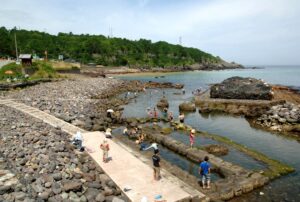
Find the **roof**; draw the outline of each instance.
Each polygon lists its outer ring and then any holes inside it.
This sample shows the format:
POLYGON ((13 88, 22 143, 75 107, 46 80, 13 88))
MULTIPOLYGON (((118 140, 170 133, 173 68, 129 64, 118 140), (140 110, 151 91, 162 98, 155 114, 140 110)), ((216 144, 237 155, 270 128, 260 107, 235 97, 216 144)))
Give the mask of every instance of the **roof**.
POLYGON ((20 54, 19 58, 22 59, 31 59, 32 57, 32 55, 30 54, 20 54))

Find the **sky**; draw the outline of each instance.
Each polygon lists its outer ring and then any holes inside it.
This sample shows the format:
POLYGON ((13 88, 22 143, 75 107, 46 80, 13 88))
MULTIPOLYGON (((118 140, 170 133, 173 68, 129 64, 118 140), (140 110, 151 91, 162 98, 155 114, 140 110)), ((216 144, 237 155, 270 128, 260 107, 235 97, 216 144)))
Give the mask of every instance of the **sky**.
POLYGON ((300 65, 300 0, 49 0, 45 1, 37 0, 0 0, 0 25, 9 28, 17 27, 22 29, 43 31, 53 34, 60 32, 72 32, 76 34, 97 34, 108 35, 111 26, 113 36, 135 40, 142 38, 157 41, 166 41, 173 44, 179 44, 180 36, 183 46, 199 48, 204 51, 220 57, 229 62, 233 61, 246 65, 300 65))

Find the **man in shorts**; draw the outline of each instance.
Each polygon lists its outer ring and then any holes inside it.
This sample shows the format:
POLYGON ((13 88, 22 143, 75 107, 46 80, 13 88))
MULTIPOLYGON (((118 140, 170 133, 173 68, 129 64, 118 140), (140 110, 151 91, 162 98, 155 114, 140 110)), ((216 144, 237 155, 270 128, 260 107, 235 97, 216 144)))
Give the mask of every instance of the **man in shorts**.
POLYGON ((157 149, 158 150, 154 150, 154 155, 152 157, 153 162, 154 176, 154 180, 159 180, 160 178, 160 163, 159 150, 157 149))
POLYGON ((210 163, 208 162, 209 160, 208 156, 205 156, 204 161, 203 160, 200 164, 199 171, 200 176, 201 174, 203 189, 210 189, 210 163), (207 188, 206 186, 207 183, 207 188))

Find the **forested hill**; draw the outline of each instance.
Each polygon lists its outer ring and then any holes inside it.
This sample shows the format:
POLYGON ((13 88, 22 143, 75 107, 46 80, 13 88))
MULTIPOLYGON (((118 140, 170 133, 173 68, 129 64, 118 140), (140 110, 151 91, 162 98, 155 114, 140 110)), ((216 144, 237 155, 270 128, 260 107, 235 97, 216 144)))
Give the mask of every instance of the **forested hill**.
POLYGON ((43 32, 36 31, 18 30, 15 29, 9 30, 4 27, 0 27, 0 57, 4 57, 8 56, 15 57, 15 50, 14 35, 16 32, 19 53, 31 53, 43 57, 46 49, 48 53, 48 58, 57 59, 59 55, 63 55, 66 60, 66 58, 73 59, 79 62, 86 63, 93 63, 108 66, 122 66, 126 65, 132 67, 141 67, 145 68, 150 67, 162 67, 187 66, 195 64, 215 64, 221 62, 221 59, 212 55, 195 48, 188 48, 177 45, 170 44, 162 41, 153 43, 150 40, 142 39, 135 41, 119 38, 109 38, 102 35, 93 35, 85 34, 77 35, 70 33, 60 33, 57 35, 53 35, 43 32))

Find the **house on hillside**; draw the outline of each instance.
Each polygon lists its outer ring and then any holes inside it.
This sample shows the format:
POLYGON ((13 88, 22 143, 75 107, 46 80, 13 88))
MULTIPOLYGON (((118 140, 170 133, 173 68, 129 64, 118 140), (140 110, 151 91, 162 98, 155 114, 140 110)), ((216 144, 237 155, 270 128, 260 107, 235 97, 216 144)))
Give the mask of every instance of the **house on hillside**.
POLYGON ((21 59, 21 62, 23 66, 31 66, 32 64, 32 55, 30 54, 20 54, 19 59, 21 59))

